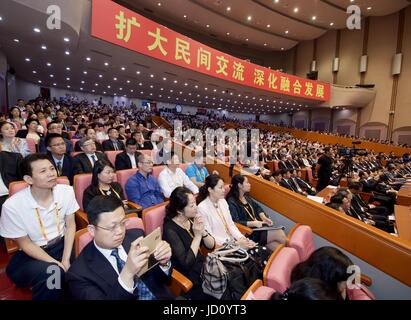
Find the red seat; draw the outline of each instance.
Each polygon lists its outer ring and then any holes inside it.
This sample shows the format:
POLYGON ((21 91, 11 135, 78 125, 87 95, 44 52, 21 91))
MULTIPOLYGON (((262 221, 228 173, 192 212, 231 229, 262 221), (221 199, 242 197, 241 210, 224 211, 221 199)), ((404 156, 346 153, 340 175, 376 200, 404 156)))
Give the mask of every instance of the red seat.
POLYGON ((84 192, 89 185, 91 184, 92 178, 92 174, 90 173, 87 173, 83 174, 79 174, 74 176, 74 181, 73 185, 76 199, 81 210, 84 211, 83 204, 83 198, 84 192))
POLYGON ((140 150, 136 151, 139 152, 153 158, 153 150, 140 150))
POLYGON ((154 165, 152 174, 157 180, 160 173, 165 167, 164 165, 159 165, 161 166, 155 166, 154 165))
POLYGON ((133 169, 129 169, 121 170, 116 171, 117 176, 117 180, 120 184, 123 190, 126 197, 128 198, 128 196, 126 193, 126 191, 125 186, 127 181, 131 176, 135 175, 138 170, 137 168, 133 169))
POLYGON ((269 300, 274 293, 275 291, 274 289, 264 286, 262 280, 258 279, 249 287, 249 288, 243 295, 240 300, 269 300))
POLYGON ((146 234, 150 234, 152 231, 158 227, 160 227, 162 233, 163 231, 163 226, 164 218, 166 214, 165 210, 166 206, 169 202, 167 201, 152 207, 150 207, 144 210, 142 216, 146 234))
POLYGON ((288 246, 293 248, 297 250, 299 257, 300 261, 306 261, 315 249, 315 245, 313 240, 313 236, 312 229, 308 226, 304 225, 296 224, 293 228, 288 235, 287 242, 288 246))
POLYGON ((263 276, 264 280, 264 285, 269 287, 279 292, 283 293, 290 285, 290 279, 291 273, 294 267, 300 262, 299 257, 297 251, 293 248, 288 247, 284 247, 284 245, 280 245, 271 256, 264 270, 263 276))
POLYGON ((309 167, 307 169, 307 178, 308 182, 312 185, 313 179, 312 169, 313 168, 309 167))
POLYGON ((180 170, 181 168, 183 172, 186 172, 186 169, 189 168, 187 167, 191 165, 191 163, 180 163, 179 166, 180 170))
POLYGON ((72 150, 75 150, 75 147, 76 143, 81 139, 70 139, 72 146, 72 150))
POLYGON ((75 151, 73 152, 71 152, 70 155, 72 157, 74 157, 79 154, 83 152, 81 151, 77 152, 75 151))
POLYGON ((117 154, 124 152, 122 150, 118 150, 116 151, 107 151, 103 152, 107 155, 108 160, 112 163, 113 166, 115 166, 115 161, 117 154))

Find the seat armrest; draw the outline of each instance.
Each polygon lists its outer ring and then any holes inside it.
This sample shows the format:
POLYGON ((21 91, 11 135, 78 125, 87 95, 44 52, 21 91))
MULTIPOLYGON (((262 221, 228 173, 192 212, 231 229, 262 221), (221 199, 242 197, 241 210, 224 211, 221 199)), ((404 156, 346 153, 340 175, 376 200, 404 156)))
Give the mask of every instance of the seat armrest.
POLYGON ((253 231, 252 228, 250 228, 238 223, 235 223, 240 232, 245 235, 251 235, 253 231))
POLYGON ((373 279, 368 276, 364 274, 361 274, 361 283, 369 287, 370 286, 371 286, 373 282, 372 280, 373 279))
POLYGON ((181 296, 182 292, 186 293, 193 287, 193 283, 186 277, 174 268, 173 269, 172 274, 172 278, 171 282, 169 286, 170 289, 176 297, 181 296))
POLYGON ((78 210, 75 214, 76 229, 78 230, 86 228, 88 225, 89 224, 87 215, 84 211, 78 210))

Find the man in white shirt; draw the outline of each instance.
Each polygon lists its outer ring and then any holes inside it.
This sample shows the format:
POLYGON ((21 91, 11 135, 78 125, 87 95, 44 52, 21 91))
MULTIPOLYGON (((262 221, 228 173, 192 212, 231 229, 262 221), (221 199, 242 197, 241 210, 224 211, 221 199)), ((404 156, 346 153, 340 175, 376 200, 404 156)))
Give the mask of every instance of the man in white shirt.
POLYGON ((168 199, 175 188, 184 186, 196 195, 199 191, 198 188, 182 170, 179 166, 179 157, 171 151, 171 156, 166 162, 166 166, 163 171, 159 174, 158 181, 161 189, 165 197, 168 199))
POLYGON ((115 197, 96 196, 88 206, 89 233, 95 239, 85 247, 68 272, 66 278, 73 298, 80 300, 126 300, 137 299, 141 300, 174 299, 174 297, 169 291, 166 284, 170 279, 172 270, 171 261, 171 247, 166 241, 160 241, 150 259, 159 263, 139 277, 137 275, 149 260, 148 247, 139 246, 144 235, 141 229, 134 229, 127 230, 127 222, 121 200, 115 197))
POLYGON ((8 277, 19 287, 31 287, 34 300, 43 300, 58 299, 60 296, 65 273, 69 268, 76 228, 74 214, 79 208, 75 198, 74 191, 71 186, 56 184, 57 174, 55 168, 46 155, 40 154, 32 154, 23 159, 21 166, 23 178, 29 186, 12 196, 4 203, 0 220, 0 235, 6 238, 15 239, 21 250, 13 256, 6 270, 8 277))

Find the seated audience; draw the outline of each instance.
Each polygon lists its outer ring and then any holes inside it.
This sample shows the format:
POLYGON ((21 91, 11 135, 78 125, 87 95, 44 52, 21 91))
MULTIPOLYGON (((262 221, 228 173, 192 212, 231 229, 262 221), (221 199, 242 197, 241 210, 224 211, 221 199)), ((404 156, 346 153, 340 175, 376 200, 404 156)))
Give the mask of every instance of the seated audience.
POLYGON ((0 123, 0 151, 19 153, 24 157, 30 154, 30 151, 27 144, 27 140, 16 137, 16 130, 14 124, 9 122, 4 121, 0 123))
POLYGON ((117 138, 119 138, 119 134, 117 130, 117 129, 110 127, 108 130, 108 134, 109 138, 108 140, 104 140, 102 144, 103 146, 104 151, 112 151, 125 150, 125 147, 123 143, 117 138))
POLYGON ((218 175, 212 174, 207 177, 204 184, 200 189, 199 194, 197 197, 198 209, 198 213, 202 216, 205 228, 214 238, 216 242, 216 244, 220 246, 230 241, 234 241, 237 244, 246 249, 250 249, 256 246, 255 242, 245 237, 238 229, 232 219, 227 201, 224 198, 225 193, 224 182, 218 175))
POLYGON ((127 180, 125 188, 129 200, 139 205, 144 209, 162 203, 164 199, 160 186, 156 178, 152 176, 153 166, 153 162, 151 157, 141 153, 138 157, 137 165, 139 169, 134 176, 132 176, 127 180))
POLYGON ((21 164, 21 173, 25 181, 29 186, 9 198, 3 205, 0 221, 0 235, 6 238, 15 239, 20 249, 11 259, 6 270, 7 276, 19 287, 31 287, 34 300, 44 300, 59 299, 62 287, 50 286, 49 282, 50 274, 50 267, 55 267, 54 271, 55 283, 64 284, 64 274, 70 267, 70 262, 76 228, 74 214, 79 208, 75 198, 74 192, 71 186, 56 184, 57 172, 47 156, 42 154, 34 154, 26 157, 21 164))
POLYGON ((3 204, 7 200, 9 193, 9 186, 11 182, 21 180, 20 168, 19 167, 21 162, 23 158, 21 154, 13 152, 0 151, 0 216, 1 214, 1 208, 3 204))
POLYGON ((141 153, 136 151, 137 149, 136 145, 137 143, 135 139, 131 138, 130 138, 126 140, 126 142, 125 151, 116 155, 115 164, 116 171, 117 170, 133 169, 137 168, 138 158, 141 153))
POLYGON ((205 166, 203 161, 206 160, 201 157, 196 157, 191 165, 187 167, 185 174, 189 177, 192 182, 199 188, 205 183, 205 179, 209 174, 207 169, 205 166))
POLYGON ((88 231, 94 239, 83 250, 74 262, 66 276, 72 297, 78 300, 147 300, 175 299, 166 285, 171 279, 172 266, 170 261, 171 255, 171 249, 169 244, 163 240, 154 251, 154 257, 159 263, 140 277, 136 276, 148 261, 149 257, 148 248, 140 245, 145 233, 140 229, 132 229, 126 230, 127 223, 122 201, 116 197, 109 197, 100 195, 92 199, 87 209, 87 213, 89 222, 88 231))
POLYGON ((33 118, 28 118, 25 123, 26 130, 19 130, 16 135, 16 137, 27 139, 32 139, 35 143, 37 146, 40 142, 41 137, 38 132, 39 122, 37 119, 33 118))
MULTIPOLYGON (((70 154, 73 150, 73 147, 71 141, 70 141, 67 133, 62 131, 62 124, 54 121, 52 121, 48 123, 47 128, 47 134, 53 133, 57 133, 63 137, 66 144, 66 152, 70 154)), ((45 137, 42 137, 39 144, 39 152, 42 153, 47 153, 47 147, 45 143, 45 137)))
POLYGON ((166 167, 160 172, 158 180, 160 186, 164 196, 167 198, 169 198, 173 190, 178 187, 185 186, 196 195, 199 191, 197 186, 193 183, 179 166, 179 156, 172 151, 171 154, 171 158, 166 161, 166 167))
POLYGON ((166 216, 164 221, 163 230, 164 240, 170 243, 172 251, 172 259, 173 265, 193 282, 193 288, 188 292, 188 297, 195 300, 212 299, 212 297, 204 293, 202 289, 202 284, 201 273, 205 258, 200 249, 201 245, 210 250, 214 249, 215 245, 214 238, 206 231, 202 217, 197 212, 196 200, 191 191, 184 187, 177 187, 171 194, 169 203, 166 208, 166 216))
MULTIPOLYGON (((248 181, 247 177, 238 173, 231 179, 231 187, 226 197, 229 207, 230 213, 234 222, 236 222, 248 227, 255 228, 260 228, 266 226, 270 227, 273 226, 273 222, 264 212, 260 205, 249 196, 249 193, 251 189, 251 185, 248 181)), ((264 246, 266 245, 270 250, 274 250, 279 245, 285 243, 286 239, 286 236, 282 228, 277 230, 254 231, 249 238, 260 245, 264 246)))

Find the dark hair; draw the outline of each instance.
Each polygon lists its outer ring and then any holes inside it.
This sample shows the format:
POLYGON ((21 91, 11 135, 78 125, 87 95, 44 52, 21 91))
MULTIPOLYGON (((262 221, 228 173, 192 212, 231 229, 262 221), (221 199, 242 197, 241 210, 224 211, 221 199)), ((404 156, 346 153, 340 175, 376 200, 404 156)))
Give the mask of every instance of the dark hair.
POLYGON ((279 176, 281 173, 281 171, 279 170, 277 170, 273 172, 272 176, 275 177, 279 176))
POLYGON ((107 166, 115 170, 115 169, 111 162, 104 159, 100 159, 102 160, 98 160, 94 165, 92 173, 92 178, 91 185, 96 188, 100 187, 99 186, 98 174, 100 174, 104 169, 107 166))
POLYGON ((24 158, 20 164, 20 168, 21 176, 23 176, 27 175, 31 177, 32 175, 32 163, 41 160, 47 160, 52 164, 47 154, 36 153, 28 155, 24 158))
POLYGON ((326 204, 326 206, 338 211, 340 211, 342 202, 341 203, 339 202, 330 202, 326 204))
MULTIPOLYGON (((110 134, 111 131, 116 130, 117 132, 117 129, 112 127, 110 127, 107 132, 107 134, 110 134)), ((107 125, 109 124, 104 124, 107 125)))
POLYGON ((362 187, 361 183, 355 181, 351 181, 349 184, 349 189, 353 189, 359 191, 360 191, 362 187))
POLYGON ((10 122, 6 121, 1 121, 0 124, 0 139, 3 139, 3 137, 1 133, 1 130, 4 125, 9 124, 16 130, 16 128, 14 124, 10 122))
POLYGON ((50 145, 52 140, 56 138, 62 138, 64 141, 64 139, 61 134, 55 133, 51 133, 47 134, 47 135, 45 139, 45 144, 48 148, 50 145))
POLYGON ((185 187, 176 187, 178 188, 174 189, 170 196, 170 200, 168 205, 166 207, 166 219, 171 219, 178 215, 178 211, 182 211, 188 204, 188 195, 193 193, 187 188, 185 187))
POLYGON ((333 288, 338 289, 338 283, 342 281, 346 281, 350 275, 346 272, 348 267, 354 263, 343 253, 335 247, 326 246, 315 250, 307 260, 296 265, 291 273, 291 283, 307 277, 319 279, 324 281, 333 288))
POLYGON ((220 180, 223 180, 219 175, 215 174, 211 174, 205 178, 205 183, 204 185, 200 187, 198 196, 197 197, 197 204, 201 203, 204 200, 209 196, 209 193, 208 188, 214 189, 220 180))
POLYGON ((12 111, 15 109, 17 109, 19 112, 19 116, 21 119, 21 110, 17 107, 12 107, 9 111, 9 118, 12 119, 13 119, 12 111))
POLYGON ((319 279, 311 278, 306 278, 293 282, 291 285, 284 293, 276 292, 271 296, 271 300, 288 300, 292 301, 305 300, 342 300, 341 294, 335 289, 330 287, 327 283, 319 279))
POLYGON ((97 225, 100 213, 112 212, 118 208, 123 206, 123 202, 119 198, 110 196, 97 195, 90 201, 86 209, 88 219, 89 223, 93 225, 97 225))
POLYGON ((38 126, 40 124, 38 120, 33 118, 29 118, 25 121, 25 125, 27 128, 28 131, 28 126, 33 122, 37 122, 38 126))
POLYGON ((137 144, 137 141, 133 138, 128 138, 126 141, 126 146, 130 146, 129 145, 133 146, 137 144))
POLYGON ((60 123, 56 121, 52 121, 48 123, 47 126, 47 130, 49 131, 51 126, 54 124, 58 124, 56 125, 60 124, 60 123))
POLYGON ((240 197, 239 190, 239 184, 243 184, 245 180, 246 177, 245 176, 240 174, 236 174, 236 175, 232 177, 230 190, 229 191, 226 197, 226 199, 232 198, 231 197, 237 201, 239 201, 239 195, 240 197))
POLYGON ((91 128, 87 128, 85 131, 85 135, 87 135, 89 130, 91 130, 95 131, 93 127, 89 127, 91 128))

